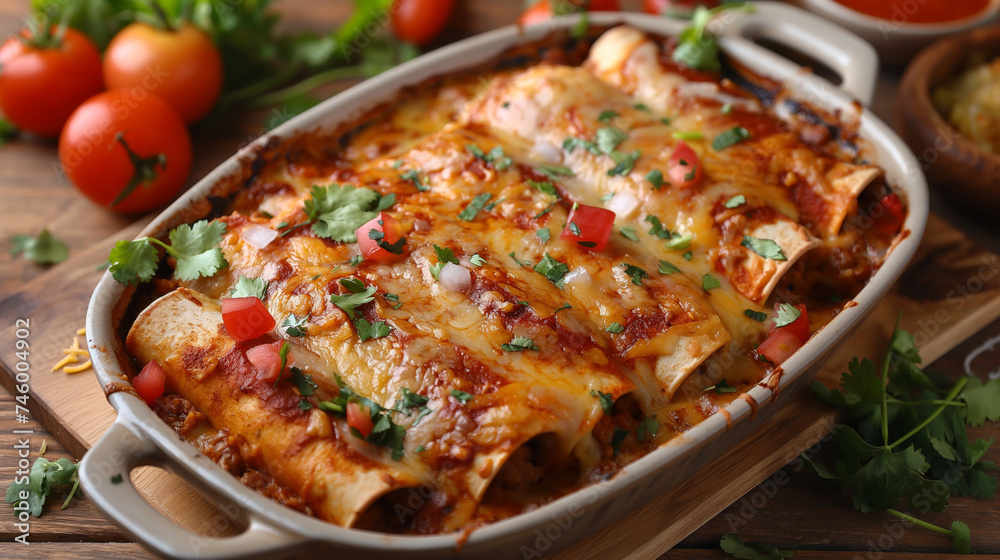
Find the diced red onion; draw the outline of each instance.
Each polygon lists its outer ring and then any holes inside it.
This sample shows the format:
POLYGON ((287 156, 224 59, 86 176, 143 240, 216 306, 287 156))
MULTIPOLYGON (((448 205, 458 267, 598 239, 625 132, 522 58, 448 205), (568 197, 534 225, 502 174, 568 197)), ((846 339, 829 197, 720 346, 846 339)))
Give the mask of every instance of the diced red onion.
POLYGON ((639 207, 640 203, 639 199, 628 191, 620 191, 607 201, 606 207, 614 212, 617 217, 623 218, 627 217, 639 207))
POLYGON ((444 265, 439 273, 438 280, 441 285, 451 290, 458 292, 463 292, 469 289, 472 285, 471 272, 466 268, 450 262, 444 265))
POLYGON ((278 234, 275 230, 261 225, 255 224, 244 229, 241 234, 243 240, 257 249, 262 250, 268 246, 273 241, 277 238, 278 234))

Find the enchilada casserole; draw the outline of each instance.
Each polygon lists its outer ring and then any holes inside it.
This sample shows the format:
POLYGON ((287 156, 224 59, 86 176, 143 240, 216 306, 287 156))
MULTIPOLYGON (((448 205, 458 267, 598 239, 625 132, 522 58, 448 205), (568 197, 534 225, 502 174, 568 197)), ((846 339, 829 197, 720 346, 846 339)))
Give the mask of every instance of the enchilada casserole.
POLYGON ((128 322, 126 344, 144 386, 154 374, 163 378, 165 392, 139 392, 178 433, 248 485, 279 502, 337 525, 389 532, 423 534, 466 530, 522 512, 604 479, 703 420, 757 384, 776 388, 782 361, 841 310, 868 281, 899 236, 906 205, 867 158, 854 115, 827 114, 785 94, 780 85, 724 59, 720 71, 697 71, 677 65, 669 56, 676 43, 621 25, 588 40, 562 39, 558 47, 523 48, 509 54, 493 68, 435 79, 342 129, 308 134, 262 148, 208 218, 186 230, 212 234, 225 264, 210 274, 189 274, 172 257, 163 261, 128 322))

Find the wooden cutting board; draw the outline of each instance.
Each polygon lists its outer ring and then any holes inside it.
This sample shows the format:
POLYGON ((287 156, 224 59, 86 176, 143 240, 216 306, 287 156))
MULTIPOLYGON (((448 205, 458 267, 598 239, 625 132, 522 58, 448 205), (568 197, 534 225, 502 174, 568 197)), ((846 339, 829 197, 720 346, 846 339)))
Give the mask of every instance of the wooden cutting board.
MULTIPOLYGON (((782 408, 767 421, 760 421, 750 438, 650 504, 589 539, 555 556, 569 560, 626 556, 630 558, 656 558, 800 453, 827 435, 835 424, 833 411, 806 393, 777 401, 782 408)), ((115 416, 92 372, 71 374, 49 372, 84 324, 88 301, 101 273, 99 269, 115 240, 136 237, 143 224, 138 222, 63 263, 0 302, 0 349, 14 349, 17 319, 29 320, 30 412, 78 459, 105 431, 115 416)), ((1000 259, 933 214, 920 249, 900 283, 818 374, 826 384, 834 384, 852 356, 880 357, 900 312, 903 326, 913 333, 928 364, 1000 316, 1000 259)), ((220 517, 207 502, 176 477, 158 469, 146 468, 132 474, 138 488, 170 517, 187 528, 204 534, 207 526, 213 535, 235 533, 236 527, 219 525, 220 517)), ((1 381, 13 395, 16 356, 13 351, 0 351, 1 381)))

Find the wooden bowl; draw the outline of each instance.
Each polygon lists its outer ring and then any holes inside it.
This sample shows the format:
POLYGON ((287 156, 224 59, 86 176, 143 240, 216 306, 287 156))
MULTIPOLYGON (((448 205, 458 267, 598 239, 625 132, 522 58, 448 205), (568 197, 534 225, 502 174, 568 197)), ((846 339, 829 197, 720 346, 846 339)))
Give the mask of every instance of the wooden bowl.
POLYGON ((941 40, 931 45, 919 54, 908 67, 898 90, 895 117, 897 130, 914 152, 933 187, 963 208, 977 214, 995 216, 1000 210, 1000 155, 984 150, 964 137, 946 121, 931 101, 932 89, 964 71, 970 56, 978 54, 988 61, 1000 55, 1000 26, 990 26, 941 40))

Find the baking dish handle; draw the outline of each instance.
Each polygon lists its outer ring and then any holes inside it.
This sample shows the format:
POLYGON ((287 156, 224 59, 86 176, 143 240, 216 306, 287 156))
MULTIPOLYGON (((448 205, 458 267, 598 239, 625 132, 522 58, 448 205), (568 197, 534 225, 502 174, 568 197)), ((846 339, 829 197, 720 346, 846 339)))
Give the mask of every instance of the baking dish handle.
POLYGON ((878 73, 878 57, 873 47, 860 37, 799 8, 773 2, 757 2, 755 11, 740 17, 733 12, 731 22, 720 16, 724 21, 723 35, 732 35, 751 40, 758 39, 767 39, 807 55, 827 65, 839 75, 842 81, 839 88, 865 105, 870 105, 873 99, 878 73))
POLYGON ((195 534, 177 525, 149 504, 136 489, 129 476, 131 470, 139 466, 162 464, 170 461, 149 438, 136 433, 120 413, 118 419, 92 448, 85 455, 80 464, 80 474, 87 496, 103 511, 121 524, 126 532, 158 553, 173 558, 221 559, 225 558, 272 557, 304 544, 305 538, 274 527, 254 515, 246 513, 249 520, 248 527, 240 534, 230 537, 212 537, 195 534))

